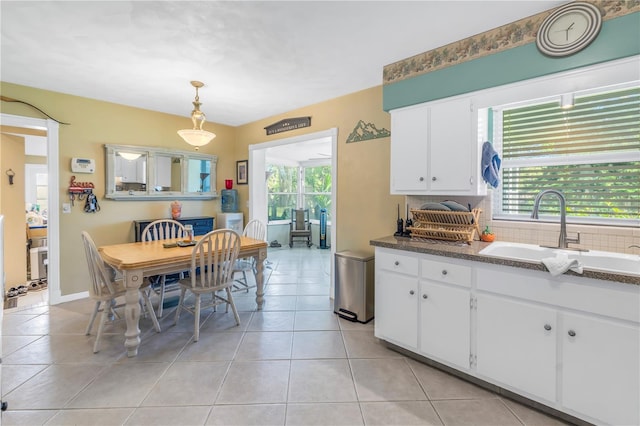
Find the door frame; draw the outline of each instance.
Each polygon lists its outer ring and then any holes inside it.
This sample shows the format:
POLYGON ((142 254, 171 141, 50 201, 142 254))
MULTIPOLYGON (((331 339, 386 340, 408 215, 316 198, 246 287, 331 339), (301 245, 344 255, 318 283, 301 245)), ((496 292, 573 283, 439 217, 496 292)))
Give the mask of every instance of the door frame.
POLYGON ((268 225, 267 198, 265 179, 265 172, 266 150, 273 147, 298 143, 330 137, 331 139, 332 155, 331 159, 332 175, 331 204, 331 215, 332 221, 330 233, 331 241, 330 251, 331 255, 330 270, 331 287, 330 292, 332 299, 334 292, 334 257, 337 244, 336 236, 337 222, 336 212, 337 200, 337 175, 338 153, 337 144, 338 128, 331 128, 327 130, 276 140, 249 145, 249 207, 249 220, 257 219, 268 225))
POLYGON ((60 203, 59 196, 60 192, 59 175, 59 123, 50 119, 41 119, 0 113, 0 124, 8 126, 30 129, 46 130, 47 136, 47 169, 49 181, 48 190, 48 208, 47 231, 48 257, 47 277, 49 297, 49 304, 54 305, 64 301, 61 293, 60 282, 60 203))

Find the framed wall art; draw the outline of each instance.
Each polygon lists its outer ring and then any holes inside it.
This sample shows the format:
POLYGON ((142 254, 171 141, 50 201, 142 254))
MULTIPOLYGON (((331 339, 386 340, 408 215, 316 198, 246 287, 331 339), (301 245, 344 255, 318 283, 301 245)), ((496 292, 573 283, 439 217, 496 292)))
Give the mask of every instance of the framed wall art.
POLYGON ((237 161, 236 179, 236 183, 239 185, 244 184, 248 184, 248 160, 243 160, 241 161, 237 161))

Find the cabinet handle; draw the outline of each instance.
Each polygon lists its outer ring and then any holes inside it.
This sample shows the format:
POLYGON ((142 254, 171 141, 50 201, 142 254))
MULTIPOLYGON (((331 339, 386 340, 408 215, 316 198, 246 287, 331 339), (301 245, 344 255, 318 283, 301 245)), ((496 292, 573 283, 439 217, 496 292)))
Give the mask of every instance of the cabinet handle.
POLYGON ((432 181, 436 181, 437 179, 438 178, 434 176, 433 178, 432 176, 432 181))
POLYGON ((544 327, 545 330, 550 331, 552 329, 551 325, 547 324, 545 324, 544 327))
POLYGON ((399 261, 395 261, 394 264, 395 266, 399 266, 400 262, 399 264, 399 261))
POLYGON ((424 294, 422 295, 423 299, 427 299, 428 297, 428 295, 424 294))
POLYGON ((574 337, 576 336, 576 332, 573 330, 569 330, 568 333, 569 336, 574 337))
POLYGON ((422 182, 424 181, 424 177, 419 177, 419 181, 422 182))
POLYGON ((448 273, 448 271, 446 270, 442 270, 442 275, 447 275, 448 273))
POLYGON ((415 293, 415 291, 414 290, 410 290, 409 294, 412 295, 416 294, 415 293))

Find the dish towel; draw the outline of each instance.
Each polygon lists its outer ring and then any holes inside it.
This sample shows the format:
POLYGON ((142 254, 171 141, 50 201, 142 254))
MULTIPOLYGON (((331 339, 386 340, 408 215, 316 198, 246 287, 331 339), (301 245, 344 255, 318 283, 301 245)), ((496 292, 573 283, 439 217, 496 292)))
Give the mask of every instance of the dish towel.
POLYGON ((499 171, 501 164, 501 160, 497 153, 490 142, 486 141, 482 147, 481 167, 483 179, 490 185, 495 188, 499 185, 500 181, 499 176, 499 171))
POLYGON ((581 263, 576 259, 569 259, 566 253, 558 253, 555 257, 543 258, 542 262, 547 268, 553 277, 560 275, 564 273, 569 269, 579 274, 583 274, 583 267, 581 263))

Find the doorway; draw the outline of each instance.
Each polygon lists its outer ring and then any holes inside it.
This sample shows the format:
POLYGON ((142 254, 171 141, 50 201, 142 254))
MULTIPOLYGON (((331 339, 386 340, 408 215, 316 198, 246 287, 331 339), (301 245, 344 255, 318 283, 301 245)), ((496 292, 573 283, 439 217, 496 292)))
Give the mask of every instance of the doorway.
MULTIPOLYGON (((46 136, 47 158, 46 170, 47 170, 49 184, 47 190, 48 213, 47 222, 47 241, 48 249, 47 270, 48 294, 49 304, 56 304, 64 301, 61 293, 59 275, 59 265, 60 261, 59 248, 59 237, 60 233, 59 226, 59 153, 58 149, 59 133, 59 124, 52 120, 41 119, 5 114, 0 114, 3 132, 19 135, 27 135, 35 131, 45 131, 46 136)), ((24 229, 24 223, 14 224, 24 229)), ((24 171, 24 164, 20 167, 24 171)), ((6 222, 4 226, 10 226, 6 222)))
MULTIPOLYGON (((331 177, 332 181, 331 190, 330 216, 332 220, 330 228, 330 273, 331 283, 330 294, 333 298, 334 290, 334 258, 336 243, 336 231, 337 219, 336 215, 337 195, 337 128, 333 128, 328 130, 299 136, 250 145, 249 150, 249 220, 257 219, 268 225, 268 202, 266 181, 267 163, 270 150, 277 150, 283 147, 292 148, 316 147, 319 141, 325 141, 330 148, 329 154, 331 159, 331 177)), ((304 154, 305 158, 297 159, 306 161, 319 154, 313 149, 308 153, 304 154)), ((297 151, 293 149, 286 149, 290 152, 297 151)))

